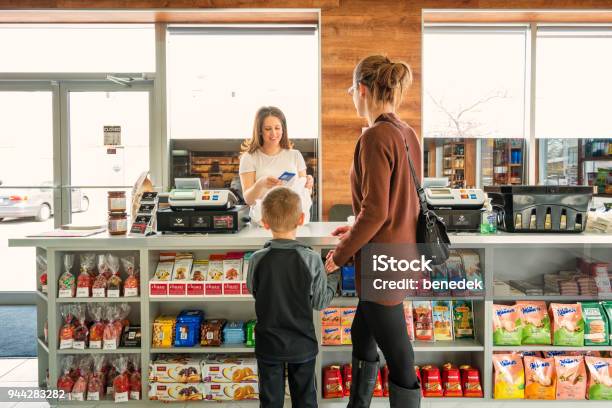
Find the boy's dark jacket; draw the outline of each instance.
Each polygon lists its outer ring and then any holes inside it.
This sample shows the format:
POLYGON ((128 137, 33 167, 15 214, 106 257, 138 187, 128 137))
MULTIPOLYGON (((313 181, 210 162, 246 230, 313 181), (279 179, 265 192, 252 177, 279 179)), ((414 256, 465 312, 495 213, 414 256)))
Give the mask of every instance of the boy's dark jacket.
POLYGON ((318 345, 313 322, 313 309, 320 310, 326 308, 334 297, 338 282, 338 273, 327 275, 320 255, 299 241, 286 239, 274 239, 267 242, 262 249, 254 253, 250 258, 247 279, 247 287, 256 300, 255 305, 257 315, 255 352, 258 358, 271 361, 304 362, 314 358, 318 352, 318 345))

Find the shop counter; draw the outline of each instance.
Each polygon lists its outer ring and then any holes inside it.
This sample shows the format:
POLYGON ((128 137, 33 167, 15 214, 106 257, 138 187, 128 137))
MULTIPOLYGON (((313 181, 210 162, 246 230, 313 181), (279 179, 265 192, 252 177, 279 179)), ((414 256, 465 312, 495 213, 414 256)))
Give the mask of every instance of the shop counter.
MULTIPOLYGON (((160 256, 167 252, 192 252, 195 259, 208 259, 211 254, 255 251, 272 237, 264 228, 248 227, 235 234, 159 235, 147 237, 96 235, 84 238, 25 238, 9 240, 9 246, 36 247, 36 254, 47 258, 47 293, 38 292, 38 325, 39 385, 44 386, 47 369, 50 384, 55 385, 61 373, 62 360, 68 355, 99 354, 111 355, 120 354, 140 356, 142 373, 142 401, 127 402, 135 406, 160 404, 147 400, 149 363, 161 353, 186 353, 197 358, 210 353, 252 353, 253 349, 241 344, 216 347, 166 348, 152 345, 153 322, 160 315, 176 314, 185 309, 202 309, 208 318, 253 319, 255 315, 253 298, 239 289, 235 294, 220 293, 215 295, 153 295, 151 289, 160 256), (67 304, 93 304, 130 304, 129 320, 142 326, 141 347, 112 350, 82 350, 60 349, 61 308, 67 304), (140 271, 139 291, 137 296, 112 298, 64 298, 59 296, 59 278, 64 270, 63 261, 66 254, 80 255, 85 253, 105 254, 111 253, 119 257, 134 256, 140 271), (44 341, 45 322, 48 322, 48 341, 44 341)), ((441 366, 447 361, 458 365, 468 364, 479 369, 485 398, 478 399, 452 398, 425 399, 423 406, 459 407, 468 402, 476 405, 511 406, 525 404, 524 400, 494 400, 493 395, 493 352, 552 351, 568 348, 553 346, 493 346, 493 303, 509 303, 519 298, 570 303, 580 300, 593 300, 592 296, 542 294, 530 297, 497 293, 494 282, 516 280, 540 281, 544 274, 575 269, 577 257, 588 257, 612 263, 612 235, 589 234, 513 234, 500 232, 492 235, 469 233, 451 234, 452 248, 469 250, 478 255, 480 272, 484 281, 484 292, 459 296, 418 296, 411 300, 440 300, 459 299, 473 301, 475 338, 430 342, 416 340, 413 345, 417 365, 434 364, 441 366)), ((317 363, 317 380, 321 391, 323 368, 331 364, 350 363, 352 346, 345 344, 323 344, 324 327, 319 312, 313 312, 316 334, 321 345, 317 363)), ((331 236, 332 230, 346 223, 315 223, 298 228, 297 238, 323 255, 337 244, 337 238, 331 236)), ((331 307, 355 307, 357 298, 337 296, 331 307)), ((344 407, 349 399, 324 399, 319 395, 321 406, 344 407)), ((583 400, 570 404, 591 407, 609 406, 609 402, 583 400)), ((575 348, 582 351, 612 351, 612 346, 591 346, 575 348)), ((388 398, 374 398, 372 406, 388 406, 388 398)), ((537 405, 552 405, 559 401, 539 401, 537 405)), ((257 402, 247 402, 246 406, 256 406, 257 402)), ((78 274, 78 255, 74 271, 78 274)), ((606 299, 603 293, 597 300, 606 299)))

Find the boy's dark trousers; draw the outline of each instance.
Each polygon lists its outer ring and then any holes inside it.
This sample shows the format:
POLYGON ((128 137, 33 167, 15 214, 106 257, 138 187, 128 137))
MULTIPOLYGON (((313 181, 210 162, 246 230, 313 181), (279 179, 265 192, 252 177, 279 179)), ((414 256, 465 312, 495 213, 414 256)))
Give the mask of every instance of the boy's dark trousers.
POLYGON ((316 359, 301 363, 292 363, 265 361, 258 358, 259 394, 261 408, 282 408, 284 404, 285 394, 285 365, 287 369, 292 408, 317 408, 317 395, 315 379, 315 363, 316 359))

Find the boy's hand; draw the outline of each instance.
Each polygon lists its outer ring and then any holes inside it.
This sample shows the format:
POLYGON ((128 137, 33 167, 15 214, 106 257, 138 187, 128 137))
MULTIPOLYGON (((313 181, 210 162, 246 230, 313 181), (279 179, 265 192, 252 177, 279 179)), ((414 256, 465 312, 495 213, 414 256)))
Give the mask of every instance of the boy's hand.
POLYGON ((328 252, 326 259, 325 266, 327 275, 328 274, 330 274, 338 270, 339 268, 335 263, 333 260, 333 255, 334 251, 333 250, 328 252))
POLYGON ((333 236, 338 236, 340 240, 343 240, 348 234, 351 230, 351 226, 346 225, 346 226, 337 227, 331 234, 333 236))

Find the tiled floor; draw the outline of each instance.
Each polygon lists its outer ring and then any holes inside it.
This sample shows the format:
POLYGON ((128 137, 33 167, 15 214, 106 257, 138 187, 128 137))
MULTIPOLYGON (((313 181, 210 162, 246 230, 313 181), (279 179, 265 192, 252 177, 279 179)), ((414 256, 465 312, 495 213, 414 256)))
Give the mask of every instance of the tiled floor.
MULTIPOLYGON (((37 359, 23 359, 16 358, 12 359, 0 359, 0 388, 9 387, 37 387, 38 364, 37 359)), ((0 408, 38 408, 49 407, 49 404, 41 402, 0 402, 0 408)))

